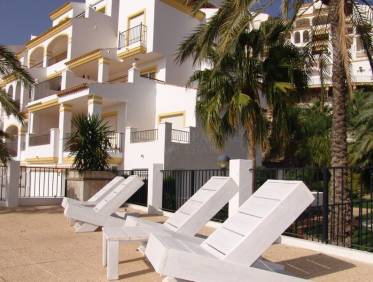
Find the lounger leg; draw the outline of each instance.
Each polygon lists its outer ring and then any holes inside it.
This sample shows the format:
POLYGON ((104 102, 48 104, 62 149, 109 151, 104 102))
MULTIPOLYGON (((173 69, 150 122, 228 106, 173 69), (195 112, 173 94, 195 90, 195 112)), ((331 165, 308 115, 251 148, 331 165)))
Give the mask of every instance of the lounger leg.
POLYGON ((103 266, 106 266, 107 264, 107 240, 103 234, 102 239, 102 262, 103 266))
POLYGON ((110 280, 117 280, 119 276, 118 274, 119 256, 119 241, 112 241, 107 240, 107 279, 110 280))

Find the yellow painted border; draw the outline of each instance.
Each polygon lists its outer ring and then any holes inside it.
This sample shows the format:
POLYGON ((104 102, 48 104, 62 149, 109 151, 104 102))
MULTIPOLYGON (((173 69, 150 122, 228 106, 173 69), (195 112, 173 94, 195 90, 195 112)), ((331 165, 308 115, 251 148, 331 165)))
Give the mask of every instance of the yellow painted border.
POLYGON ((27 108, 29 112, 34 112, 49 108, 58 105, 58 99, 55 99, 44 102, 40 102, 36 104, 32 105, 27 108))
POLYGON ((101 114, 102 118, 106 118, 119 116, 118 115, 118 114, 115 110, 115 112, 113 111, 111 112, 106 112, 101 114))
POLYGON ((147 67, 146 67, 142 69, 140 69, 140 74, 143 75, 147 73, 157 73, 158 71, 157 66, 155 65, 147 67))
POLYGON ((34 158, 26 158, 25 161, 28 164, 57 164, 58 162, 58 158, 56 157, 44 157, 38 158, 40 157, 36 157, 34 158))
POLYGON ((105 5, 100 8, 96 10, 96 12, 105 14, 106 12, 106 5, 105 5))
POLYGON ((198 11, 198 12, 194 14, 191 7, 185 5, 183 0, 159 0, 162 2, 188 15, 194 17, 199 20, 202 21, 205 17, 206 16, 204 12, 198 11))
POLYGON ((158 115, 158 125, 161 121, 161 119, 165 118, 181 116, 183 117, 183 123, 185 127, 186 123, 186 112, 184 111, 180 111, 176 112, 164 113, 158 115))
POLYGON ((100 59, 104 59, 102 53, 101 54, 101 49, 98 49, 91 52, 85 54, 81 56, 71 60, 65 63, 65 65, 67 65, 69 69, 72 69, 90 62, 95 61, 100 59))
POLYGON ((145 47, 141 46, 137 47, 132 49, 126 50, 125 51, 118 54, 118 56, 120 59, 124 59, 130 57, 134 55, 141 54, 145 54, 147 51, 145 47))
POLYGON ((29 49, 30 49, 36 46, 55 35, 59 33, 67 28, 71 26, 72 22, 71 18, 67 20, 62 22, 51 28, 45 32, 31 40, 26 43, 26 47, 29 49))
POLYGON ((56 20, 59 17, 68 12, 72 9, 73 9, 72 4, 71 2, 68 2, 66 3, 50 13, 49 16, 52 21, 56 20))
POLYGON ((17 78, 15 74, 11 74, 3 78, 0 84, 0 87, 3 87, 12 82, 16 80, 17 80, 17 78))

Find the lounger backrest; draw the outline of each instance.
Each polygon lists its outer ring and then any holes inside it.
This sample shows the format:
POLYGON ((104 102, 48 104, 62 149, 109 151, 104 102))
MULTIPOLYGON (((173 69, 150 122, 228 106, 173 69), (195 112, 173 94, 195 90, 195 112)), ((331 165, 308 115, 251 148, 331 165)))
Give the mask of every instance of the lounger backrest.
POLYGON ((90 198, 87 200, 90 202, 98 202, 103 199, 106 195, 107 194, 122 181, 124 181, 124 178, 120 176, 117 176, 108 183, 100 190, 90 198))
POLYGON ((144 184, 140 177, 134 175, 129 177, 122 182, 108 194, 94 207, 94 211, 99 214, 104 216, 108 216, 116 212, 119 207, 124 203, 144 184))
POLYGON ((201 245, 207 251, 218 258, 246 265, 252 265, 273 243, 301 214, 312 202, 314 198, 309 190, 302 181, 288 181, 268 180, 240 207, 238 212, 226 220, 223 225, 208 237, 201 245))
POLYGON ((228 177, 213 177, 206 183, 183 205, 164 223, 165 227, 173 231, 194 236, 213 216, 219 212, 238 191, 238 187, 232 179, 228 177))

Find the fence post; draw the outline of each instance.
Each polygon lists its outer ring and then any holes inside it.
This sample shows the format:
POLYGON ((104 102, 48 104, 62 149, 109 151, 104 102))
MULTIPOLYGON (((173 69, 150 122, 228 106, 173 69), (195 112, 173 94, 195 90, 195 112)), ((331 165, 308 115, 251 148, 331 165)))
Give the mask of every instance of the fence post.
POLYGON ((10 208, 13 208, 18 206, 18 193, 19 189, 20 171, 20 163, 21 162, 12 160, 8 162, 7 173, 7 181, 8 179, 7 185, 8 183, 6 190, 6 206, 10 208))
POLYGON ((162 172, 163 168, 163 164, 152 164, 149 169, 148 174, 148 204, 147 202, 148 210, 148 214, 160 214, 162 207, 162 203, 163 181, 163 177, 162 172))
POLYGON ((328 170, 327 168, 323 168, 322 172, 323 176, 323 195, 322 212, 323 216, 322 225, 322 242, 327 243, 328 243, 329 223, 329 191, 328 170))
POLYGON ((229 216, 237 212, 241 204, 245 202, 252 194, 254 189, 252 181, 253 181, 253 162, 250 160, 245 160, 240 159, 236 160, 231 160, 229 166, 229 175, 236 183, 240 191, 229 201, 229 216))

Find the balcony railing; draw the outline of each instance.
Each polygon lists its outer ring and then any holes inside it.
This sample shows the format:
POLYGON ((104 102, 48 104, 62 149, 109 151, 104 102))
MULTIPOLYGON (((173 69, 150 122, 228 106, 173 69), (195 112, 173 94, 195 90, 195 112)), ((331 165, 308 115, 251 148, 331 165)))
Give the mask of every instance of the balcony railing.
POLYGON ((59 54, 58 54, 52 57, 48 58, 48 66, 50 66, 59 62, 67 58, 67 51, 64 52, 59 54))
POLYGON ((172 142, 183 143, 190 143, 190 132, 186 131, 179 130, 173 129, 172 128, 171 136, 171 140, 172 142))
POLYGON ((156 129, 153 129, 149 130, 137 131, 131 132, 130 141, 132 143, 150 142, 154 141, 158 139, 158 130, 156 129))
POLYGON ((50 134, 45 134, 41 135, 29 135, 29 146, 38 146, 50 144, 50 134))
POLYGON ((31 97, 32 101, 33 101, 47 97, 51 95, 55 94, 61 90, 61 77, 59 77, 52 80, 47 80, 42 82, 35 85, 31 91, 31 97))
POLYGON ((127 30, 123 32, 119 33, 119 40, 118 47, 119 49, 131 46, 132 45, 138 43, 141 45, 139 46, 145 46, 146 44, 147 27, 145 25, 141 24, 139 25, 134 27, 127 30))
POLYGON ((109 139, 111 147, 110 152, 115 153, 121 153, 123 152, 124 134, 122 133, 113 133, 109 135, 109 139))

